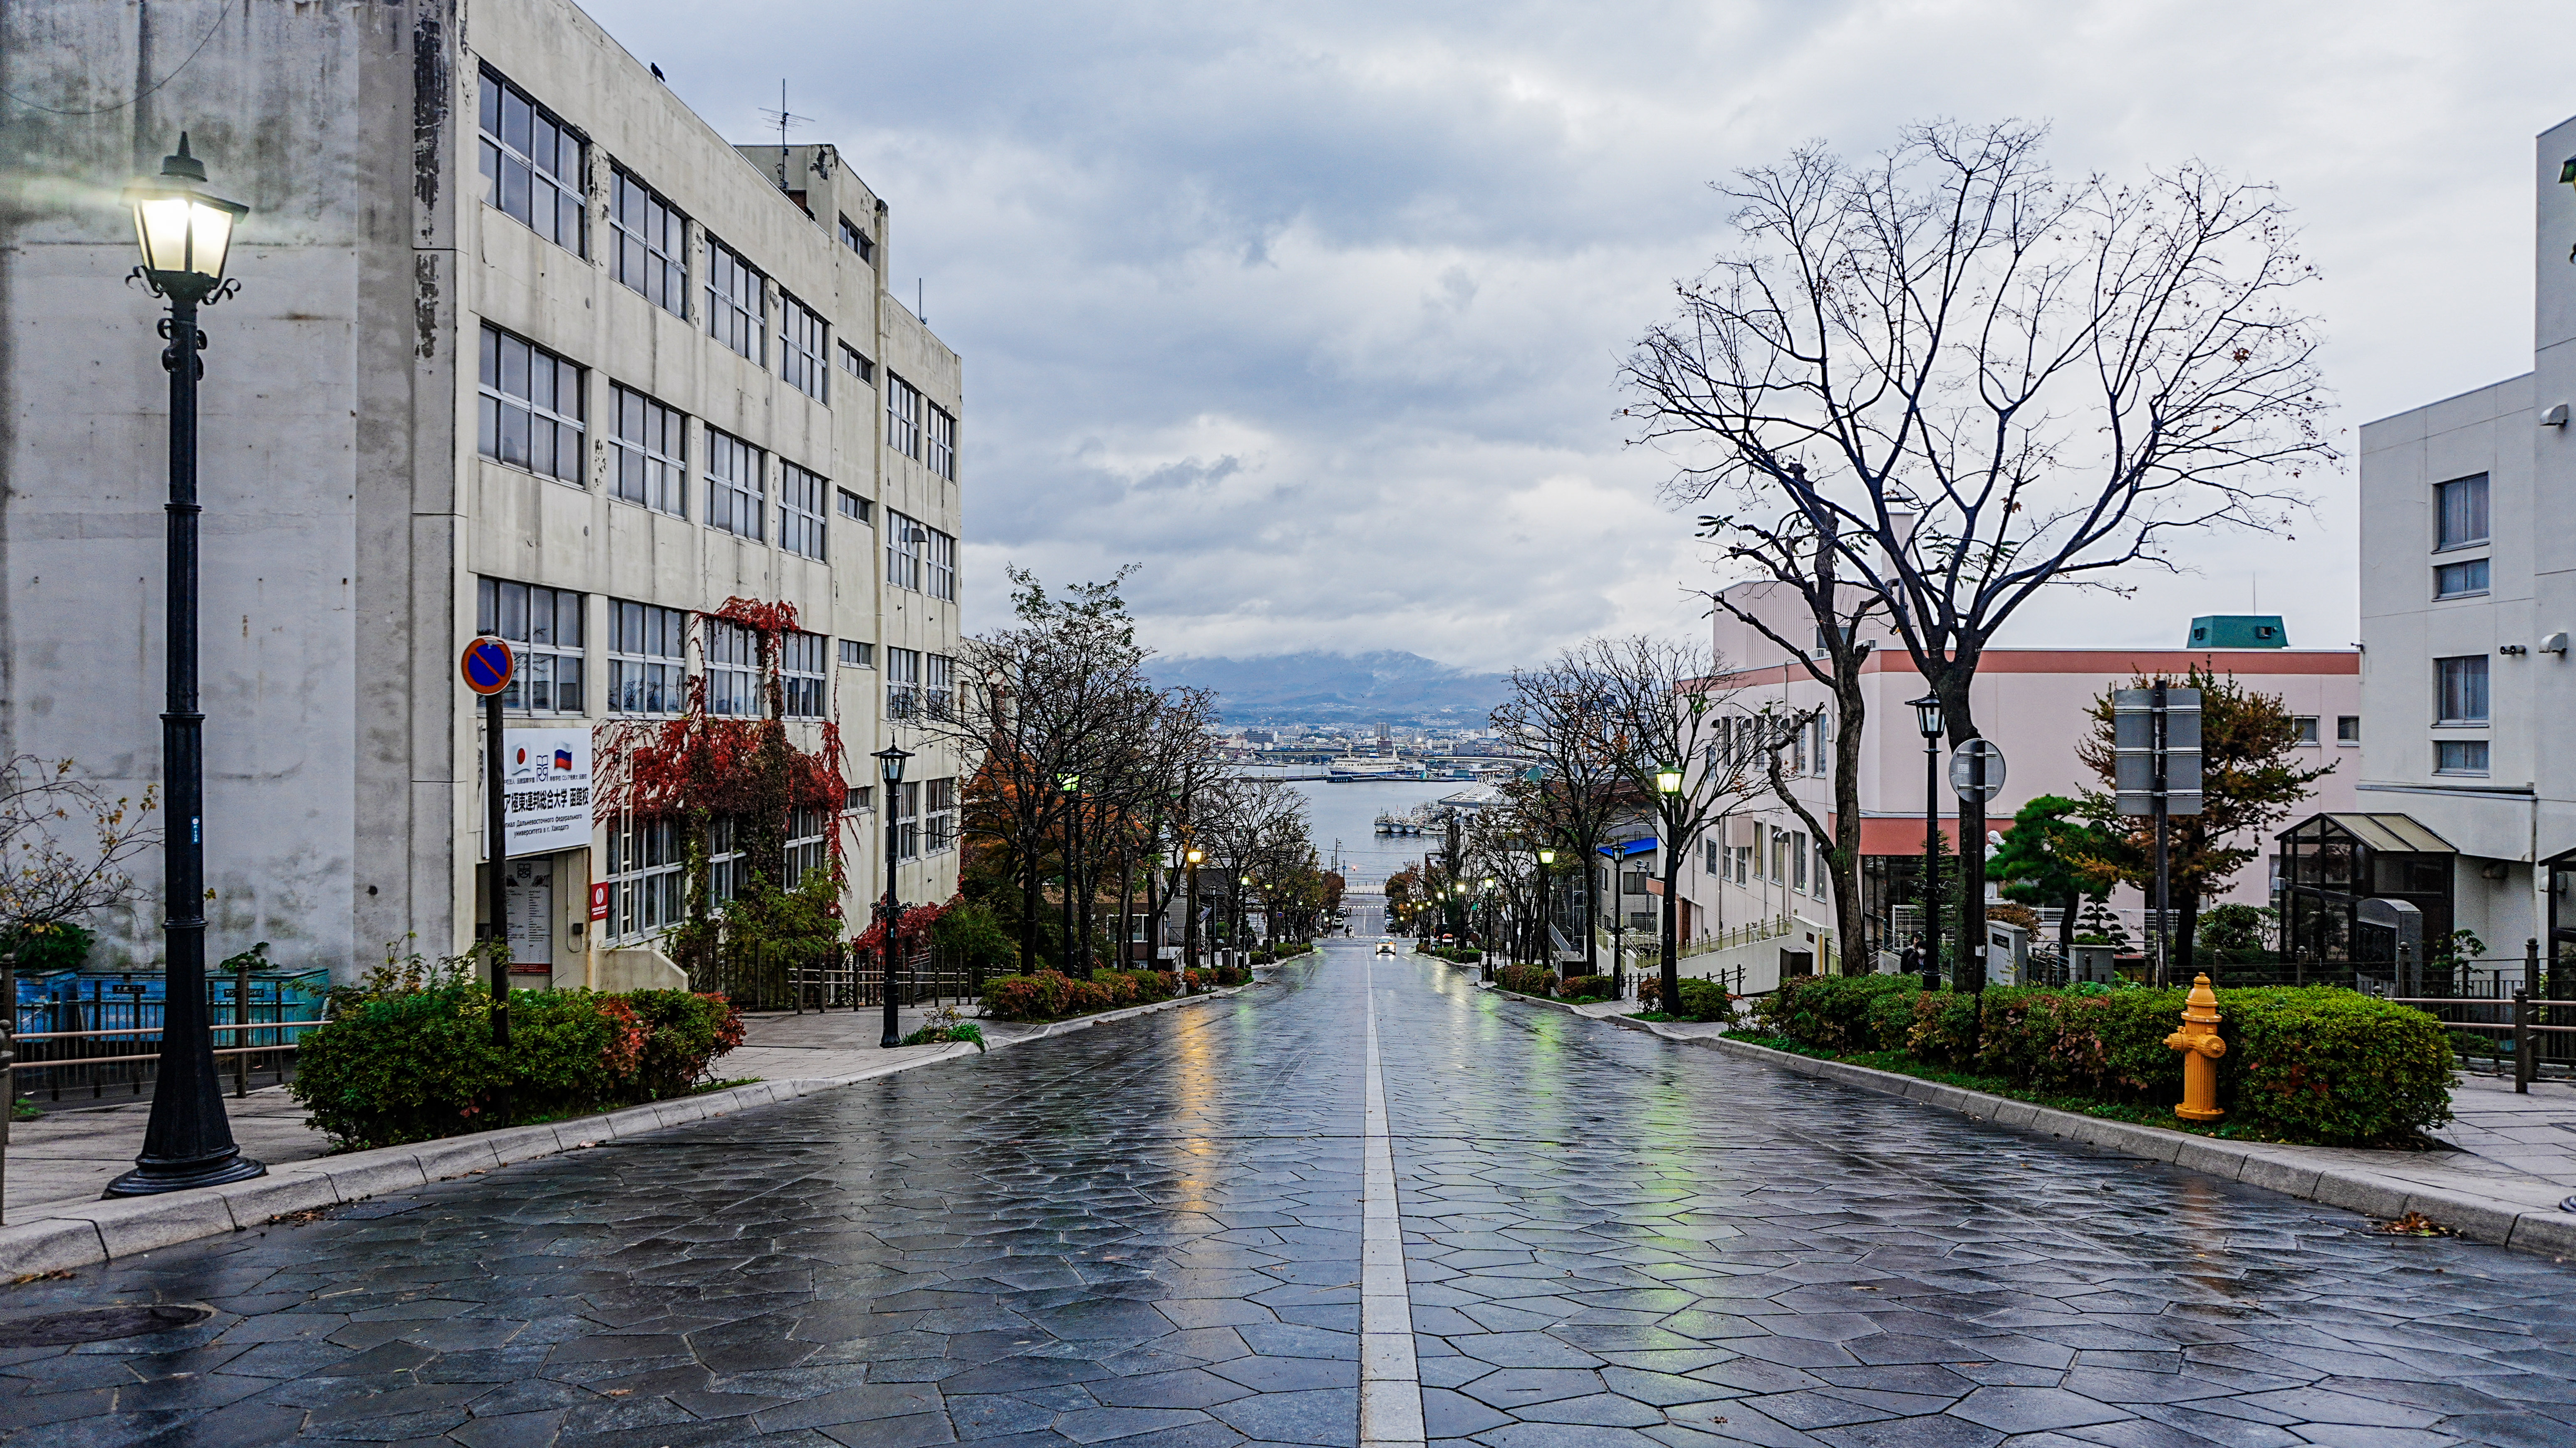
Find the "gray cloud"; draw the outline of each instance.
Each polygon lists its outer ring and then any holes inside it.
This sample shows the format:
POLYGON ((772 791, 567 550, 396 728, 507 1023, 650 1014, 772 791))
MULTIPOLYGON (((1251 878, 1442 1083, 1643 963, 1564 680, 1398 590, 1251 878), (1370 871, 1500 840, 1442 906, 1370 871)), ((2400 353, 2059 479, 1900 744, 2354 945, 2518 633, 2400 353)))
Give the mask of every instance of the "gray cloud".
MULTIPOLYGON (((2281 184, 2328 279, 2318 291, 2343 426, 2529 366, 2530 137, 2570 107, 2546 37, 2560 17, 2548 6, 1961 3, 1307 6, 763 4, 754 23, 717 25, 678 0, 599 0, 593 13, 727 135, 756 140, 783 66, 807 137, 835 141, 895 207, 894 276, 926 276, 931 323, 966 356, 969 626, 998 617, 1005 560, 1070 580, 1144 560, 1130 592, 1157 647, 1190 654, 1405 648, 1468 667, 1502 667, 1601 628, 1697 632, 1706 567, 1687 522, 1653 500, 1667 461, 1625 446, 1614 373, 1629 343, 1724 242, 1727 207, 1706 183, 1815 137, 1864 154, 1919 117, 2050 117, 2061 169, 2125 171, 2192 158, 2281 184)), ((2342 644, 2356 627, 2349 477, 2318 482, 2319 512, 2281 539, 2209 538, 2190 578, 2142 577, 2135 598, 2072 595, 2019 626, 2015 643, 2174 643, 2187 615, 2261 598, 2304 644, 2342 644)))

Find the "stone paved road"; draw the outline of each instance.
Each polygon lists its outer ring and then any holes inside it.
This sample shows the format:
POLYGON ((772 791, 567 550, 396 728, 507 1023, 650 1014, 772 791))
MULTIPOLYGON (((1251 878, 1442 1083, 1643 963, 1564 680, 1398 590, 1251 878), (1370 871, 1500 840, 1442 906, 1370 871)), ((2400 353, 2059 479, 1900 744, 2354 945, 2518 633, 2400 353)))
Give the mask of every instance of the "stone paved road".
POLYGON ((1377 1014, 1425 1425, 1456 1448, 1698 1448, 1698 1444, 2021 1445, 2576 1444, 2576 1267, 2458 1242, 2387 1239, 2357 1218, 2168 1168, 2127 1163, 1476 992, 1462 971, 1409 958, 1374 963, 1358 942, 1289 969, 1268 989, 378 1202, 312 1224, 211 1241, 0 1293, 0 1319, 106 1301, 203 1301, 219 1312, 195 1328, 81 1346, 0 1351, 0 1445, 303 1441, 603 1444, 1223 1448, 1246 1441, 1337 1446, 1357 1441, 1366 1012, 1377 1014))

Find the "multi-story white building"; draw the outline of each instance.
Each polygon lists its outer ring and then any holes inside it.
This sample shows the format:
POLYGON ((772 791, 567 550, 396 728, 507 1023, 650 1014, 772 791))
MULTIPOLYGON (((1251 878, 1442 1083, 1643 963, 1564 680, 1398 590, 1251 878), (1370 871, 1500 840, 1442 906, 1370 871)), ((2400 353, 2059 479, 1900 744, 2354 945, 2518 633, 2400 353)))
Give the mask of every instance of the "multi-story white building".
POLYGON ((2534 352, 2530 372, 2370 423, 2361 430, 2361 615, 2364 646, 2363 699, 2370 730, 2360 791, 2363 810, 2407 815, 2458 853, 2422 852, 2420 882, 2378 878, 2317 882, 2327 906, 2373 896, 2419 894, 2438 885, 2456 922, 2501 955, 2517 955, 2525 939, 2547 939, 2556 958, 2576 960, 2576 918, 2567 894, 2576 866, 2576 767, 2553 746, 2576 716, 2576 670, 2567 648, 2576 623, 2576 538, 2558 530, 2576 486, 2576 440, 2569 437, 2569 403, 2576 400, 2576 185, 2576 118, 2539 136, 2533 175, 2537 211, 2534 352))
MULTIPOLYGON (((2353 810, 2363 735, 2355 649, 2289 649, 2277 618, 2176 621, 2179 648, 1989 648, 1970 689, 1979 727, 2008 760, 2004 790, 1986 808, 1990 833, 2001 835, 2021 806, 2039 795, 2075 796, 2102 785, 2075 753, 2093 726, 2086 712, 2103 693, 2142 675, 2181 678, 2195 665, 2282 700, 2299 727, 2298 762, 2309 768, 2331 767, 2300 812, 2353 810), (2194 639, 2205 623, 2214 636, 2194 639)), ((1707 952, 1688 973, 1744 966, 1749 988, 1768 989, 1782 970, 1830 970, 1837 953, 1825 845, 1800 816, 1767 793, 1753 798, 1693 843, 1680 874, 1682 933, 1707 952)), ((1898 950, 1915 927, 1925 843, 1925 750, 1910 701, 1925 693, 1925 681, 1884 621, 1873 621, 1860 636, 1873 645, 1861 672, 1866 709, 1860 772, 1862 915, 1873 949, 1898 950)), ((1814 817, 1831 827, 1834 719, 1828 690, 1761 632, 1720 609, 1712 626, 1712 647, 1728 671, 1714 681, 1728 711, 1824 712, 1783 756, 1791 791, 1814 817)), ((1787 640, 1813 638, 1816 628, 1802 598, 1779 584, 1750 582, 1731 586, 1726 597, 1787 640)), ((1626 863, 1616 908, 1651 944, 1660 921, 1642 853, 1626 863)), ((2223 899, 2268 905, 2273 885, 2259 860, 2235 877, 2223 899)), ((1959 803, 1947 785, 1945 740, 1937 802, 1943 836, 1956 849, 1959 803)), ((2134 930, 2143 927, 2145 900, 2124 889, 2110 901, 2134 930)), ((2268 853, 2268 840, 2243 842, 2268 853)))
MULTIPOLYGON (((767 715, 762 666, 774 663, 790 743, 845 765, 846 794, 785 824, 790 876, 842 855, 854 920, 884 881, 882 808, 897 815, 903 896, 918 903, 953 892, 957 764, 903 722, 951 690, 958 625, 960 361, 887 291, 891 212, 832 146, 731 145, 567 0, 63 2, 0 14, 9 91, 0 167, 0 750, 76 760, 82 773, 137 791, 159 771, 164 393, 155 301, 123 280, 137 258, 118 189, 188 135, 217 192, 249 204, 229 264, 240 294, 202 312, 203 652, 211 957, 266 940, 281 964, 349 972, 411 935, 430 953, 463 949, 483 923, 482 719, 456 672, 460 647, 480 630, 503 634, 521 655, 502 744, 515 777, 555 778, 571 816, 513 846, 509 919, 520 969, 576 985, 653 975, 645 947, 681 913, 681 819, 584 815, 577 772, 619 779, 639 739, 701 697, 713 717, 767 715), (875 799, 870 754, 892 739, 921 752, 899 799, 875 799)), ((110 959, 150 961, 158 943, 157 907, 103 925, 110 959)), ((741 831, 721 816, 703 844, 715 893, 729 888, 741 831)))

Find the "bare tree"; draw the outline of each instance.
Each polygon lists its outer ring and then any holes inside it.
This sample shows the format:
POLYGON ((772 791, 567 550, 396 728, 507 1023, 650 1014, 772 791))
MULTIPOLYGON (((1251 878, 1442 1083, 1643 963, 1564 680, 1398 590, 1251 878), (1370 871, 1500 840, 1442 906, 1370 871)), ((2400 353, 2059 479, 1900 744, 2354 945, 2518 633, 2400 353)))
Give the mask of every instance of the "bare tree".
POLYGON ((1759 523, 1731 517, 1702 517, 1705 534, 1724 540, 1724 558, 1799 597, 1817 634, 1813 650, 1782 636, 1764 616, 1740 605, 1723 589, 1708 593, 1713 606, 1763 634, 1791 663, 1831 691, 1832 705, 1822 716, 1832 745, 1833 824, 1829 831, 1789 792, 1784 778, 1776 783, 1779 796, 1805 820, 1815 839, 1832 841, 1827 852, 1843 975, 1864 975, 1873 970, 1862 912, 1860 770, 1868 703, 1861 684, 1863 667, 1874 646, 1859 635, 1868 618, 1885 613, 1883 596, 1842 581, 1833 536, 1811 525, 1805 513, 1793 512, 1773 523, 1759 523))
MULTIPOLYGON (((1745 244, 1679 292, 1680 317, 1650 330, 1625 368, 1644 439, 1680 451, 1673 494, 1694 501, 1721 491, 1785 501, 1863 587, 1889 600, 1895 627, 1942 706, 1953 743, 1979 737, 1968 691, 1984 648, 2014 613, 2052 583, 2117 587, 2121 569, 2174 566, 2178 534, 2218 524, 2270 530, 2287 524, 2300 472, 2335 456, 2316 426, 2323 407, 2311 320, 2295 309, 2295 290, 2313 280, 2274 191, 2191 164, 2129 182, 2056 179, 2040 155, 2040 126, 1916 126, 1871 164, 1850 167, 1818 145, 1726 184, 1745 244)), ((1982 986, 1983 804, 1963 804, 1964 987, 1982 986)))
POLYGON ((0 934, 13 938, 44 932, 131 897, 135 887, 127 865, 160 837, 149 818, 155 802, 149 786, 140 798, 114 797, 74 775, 74 761, 47 762, 29 754, 0 760, 0 934))
POLYGON ((1607 685, 1580 651, 1568 651, 1542 667, 1513 670, 1508 677, 1509 697, 1490 712, 1490 722, 1515 753, 1539 760, 1535 777, 1516 780, 1505 787, 1522 815, 1583 869, 1581 931, 1586 975, 1598 975, 1598 849, 1608 828, 1623 806, 1618 794, 1624 776, 1613 744, 1607 685))
POLYGON ((1720 738, 1732 693, 1720 680, 1719 661, 1706 649, 1639 636, 1589 641, 1580 651, 1590 674, 1605 685, 1614 759, 1637 809, 1655 819, 1662 856, 1659 998, 1662 1010, 1674 1010, 1679 999, 1678 877, 1681 865, 1709 823, 1771 787, 1769 779, 1756 767, 1757 752, 1722 747, 1720 738))

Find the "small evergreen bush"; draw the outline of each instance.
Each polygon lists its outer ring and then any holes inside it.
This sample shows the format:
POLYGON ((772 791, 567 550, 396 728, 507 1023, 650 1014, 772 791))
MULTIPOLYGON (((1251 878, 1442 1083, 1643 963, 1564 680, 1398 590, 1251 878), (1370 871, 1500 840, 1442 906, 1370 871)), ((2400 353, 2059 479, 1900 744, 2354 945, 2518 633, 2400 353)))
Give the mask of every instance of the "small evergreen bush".
POLYGON ((1052 970, 988 980, 982 1000, 984 1014, 992 1018, 1017 1021, 1046 1021, 1169 999, 1178 993, 1178 981, 1172 973, 1159 971, 1102 971, 1093 979, 1074 978, 1052 970))
MULTIPOLYGON (((1833 1052, 1901 1051, 1924 1063, 1996 1078, 2036 1092, 2139 1105, 2170 1105, 2182 1097, 2182 1056, 2164 1042, 2178 1027, 2188 991, 2137 987, 1991 988, 1982 995, 1924 991, 1912 976, 1794 978, 1755 1008, 1759 1029, 1807 1048, 1833 1052)), ((2427 1013, 2332 986, 2229 989, 2216 992, 2228 1052, 2219 1062, 2219 1101, 2228 1123, 2270 1138, 2333 1146, 2402 1144, 2450 1119, 2451 1051, 2444 1026, 2427 1013)))
POLYGON ((713 1059, 742 1040, 741 1021, 724 997, 679 991, 645 991, 619 995, 549 990, 513 991, 510 996, 510 1043, 506 1053, 491 1043, 491 995, 483 982, 453 970, 431 973, 409 988, 347 991, 337 1017, 304 1033, 291 1092, 309 1113, 308 1121, 344 1150, 431 1140, 507 1124, 493 1117, 505 1100, 512 1120, 558 1117, 683 1094, 703 1077, 713 1059))
POLYGON ((95 934, 85 927, 69 920, 0 930, 0 953, 16 953, 15 969, 22 977, 80 969, 95 944, 95 934))
POLYGON ((1610 998, 1613 992, 1612 976, 1604 975, 1570 975, 1564 978, 1560 987, 1561 993, 1569 1000, 1597 1000, 1610 998))
POLYGON ((1497 971, 1496 981, 1503 989, 1534 996, 1545 997, 1554 993, 1558 984, 1557 976, 1543 966, 1532 964, 1516 964, 1502 967, 1497 971))

